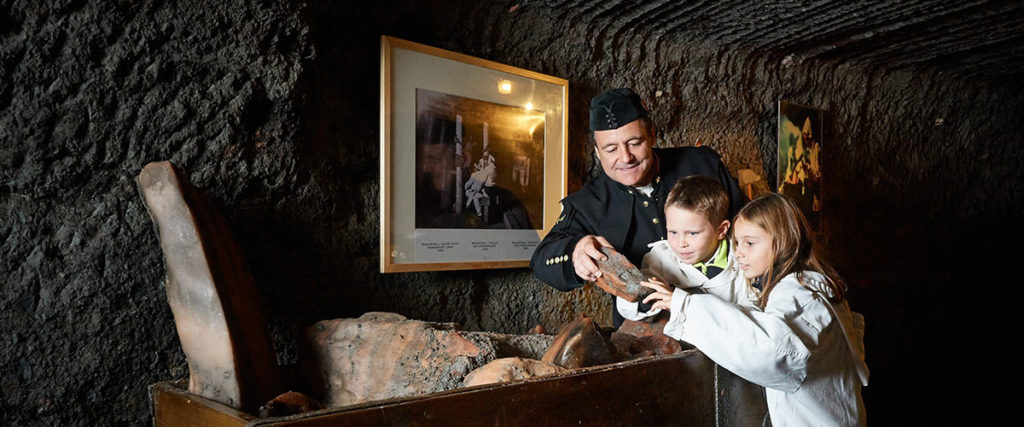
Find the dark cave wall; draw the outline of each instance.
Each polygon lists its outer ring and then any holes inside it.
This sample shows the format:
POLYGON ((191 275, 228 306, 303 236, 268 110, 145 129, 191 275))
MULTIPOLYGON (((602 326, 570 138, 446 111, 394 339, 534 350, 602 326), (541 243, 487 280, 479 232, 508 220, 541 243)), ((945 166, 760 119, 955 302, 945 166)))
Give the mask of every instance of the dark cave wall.
POLYGON ((868 357, 874 376, 866 393, 870 418, 901 421, 950 415, 915 411, 925 406, 897 398, 912 393, 939 403, 951 402, 928 371, 939 364, 933 354, 944 349, 943 334, 965 310, 945 269, 956 257, 949 248, 1000 248, 1000 236, 977 232, 991 223, 1012 227, 1021 210, 1022 104, 1020 82, 965 81, 944 74, 816 62, 673 38, 621 23, 579 20, 576 10, 552 10, 532 3, 487 5, 474 2, 392 2, 370 6, 326 1, 302 6, 283 1, 233 2, 212 9, 201 2, 76 2, 54 5, 14 2, 0 10, 0 269, 0 319, 5 328, 0 385, 5 424, 143 424, 148 416, 147 384, 188 375, 164 296, 162 260, 156 237, 133 181, 147 161, 170 159, 220 204, 245 252, 259 287, 282 364, 296 362, 296 331, 313 321, 382 309, 425 320, 458 322, 468 329, 521 333, 538 323, 550 328, 585 312, 608 324, 608 301, 594 289, 562 294, 536 282, 526 269, 395 274, 378 274, 379 37, 386 34, 569 79, 570 191, 580 187, 590 172, 586 107, 591 96, 608 87, 632 86, 646 99, 666 145, 691 145, 697 140, 718 150, 728 167, 774 177, 776 102, 782 99, 827 109, 824 150, 826 250, 851 285, 851 303, 868 317, 868 357))
POLYGON ((211 8, 206 2, 22 2, 3 2, 0 48, 0 273, 0 318, 4 327, 0 387, 3 424, 97 425, 144 424, 148 414, 147 383, 188 375, 163 290, 163 267, 156 236, 133 180, 147 162, 172 158, 195 182, 229 207, 235 219, 265 199, 280 202, 306 173, 297 171, 297 83, 303 59, 312 53, 298 14, 287 4, 239 2, 211 8))

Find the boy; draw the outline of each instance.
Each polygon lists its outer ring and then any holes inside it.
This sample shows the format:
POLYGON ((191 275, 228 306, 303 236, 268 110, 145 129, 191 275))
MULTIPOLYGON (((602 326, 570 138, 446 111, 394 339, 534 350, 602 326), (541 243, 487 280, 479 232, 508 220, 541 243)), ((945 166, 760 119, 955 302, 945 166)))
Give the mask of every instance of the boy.
MULTIPOLYGON (((715 179, 700 175, 694 175, 680 179, 671 190, 665 204, 667 239, 650 244, 651 250, 643 257, 642 270, 645 275, 658 277, 668 284, 684 289, 695 288, 723 299, 744 306, 756 306, 758 294, 747 283, 735 260, 730 242, 726 237, 731 223, 728 219, 729 197, 722 185, 715 179)), ((650 306, 617 298, 617 309, 624 318, 631 320, 639 320, 657 315, 661 310, 649 310, 650 306)))

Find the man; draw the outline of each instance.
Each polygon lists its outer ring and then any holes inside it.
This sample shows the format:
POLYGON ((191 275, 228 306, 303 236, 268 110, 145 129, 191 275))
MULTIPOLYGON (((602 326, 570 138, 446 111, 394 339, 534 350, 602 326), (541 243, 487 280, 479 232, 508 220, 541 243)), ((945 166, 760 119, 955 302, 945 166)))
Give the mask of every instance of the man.
MULTIPOLYGON (((640 98, 631 89, 621 88, 607 91, 593 98, 590 109, 590 124, 597 157, 604 172, 579 190, 562 200, 562 214, 552 229, 539 244, 531 258, 531 268, 538 279, 561 291, 569 291, 595 279, 601 274, 595 261, 606 258, 600 250, 602 246, 613 247, 637 266, 649 249, 648 244, 666 238, 664 205, 668 192, 679 179, 691 175, 705 175, 719 180, 730 194, 730 218, 746 201, 735 180, 728 172, 717 153, 706 147, 655 148, 656 135, 640 98)), ((614 327, 620 326, 624 318, 613 309, 614 327)))

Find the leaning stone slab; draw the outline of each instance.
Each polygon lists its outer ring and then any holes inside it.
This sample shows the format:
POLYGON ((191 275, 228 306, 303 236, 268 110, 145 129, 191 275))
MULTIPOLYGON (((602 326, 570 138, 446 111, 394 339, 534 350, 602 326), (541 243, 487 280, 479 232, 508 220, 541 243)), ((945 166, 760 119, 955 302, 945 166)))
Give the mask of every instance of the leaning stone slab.
POLYGON ((147 164, 137 178, 137 184, 158 233, 166 271, 166 290, 179 338, 189 366, 189 391, 202 396, 251 413, 256 413, 259 406, 281 392, 275 356, 271 347, 251 276, 224 220, 206 197, 192 186, 176 167, 168 161, 147 164))

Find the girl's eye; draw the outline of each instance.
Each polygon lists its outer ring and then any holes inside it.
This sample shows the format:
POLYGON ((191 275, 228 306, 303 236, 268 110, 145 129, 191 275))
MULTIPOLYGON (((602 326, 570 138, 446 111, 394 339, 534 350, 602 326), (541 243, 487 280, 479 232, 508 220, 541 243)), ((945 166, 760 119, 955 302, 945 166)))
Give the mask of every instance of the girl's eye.
POLYGON ((696 236, 700 234, 701 232, 697 231, 699 232, 690 232, 689 235, 694 236, 696 236))

